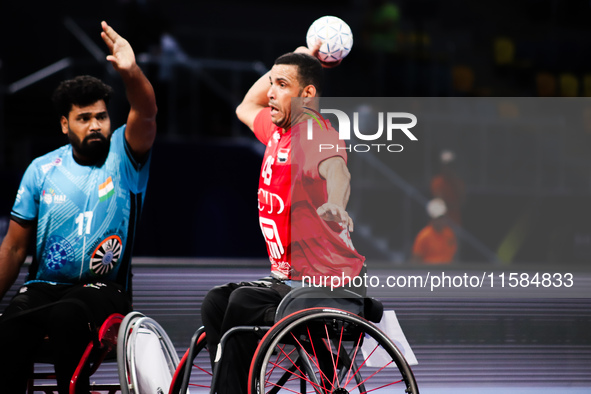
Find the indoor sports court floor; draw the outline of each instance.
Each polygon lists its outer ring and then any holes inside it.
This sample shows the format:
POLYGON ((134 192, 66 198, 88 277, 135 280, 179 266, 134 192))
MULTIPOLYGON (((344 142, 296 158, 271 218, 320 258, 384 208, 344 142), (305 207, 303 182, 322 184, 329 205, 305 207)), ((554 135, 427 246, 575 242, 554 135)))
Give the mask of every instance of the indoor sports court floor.
MULTIPOLYGON (((591 393, 591 300, 522 300, 511 302, 495 300, 393 299, 383 292, 376 297, 381 299, 386 309, 394 309, 406 336, 419 362, 413 369, 422 394, 482 394, 503 393, 530 394, 563 393, 574 394, 591 393)), ((191 336, 200 323, 199 311, 200 303, 208 289, 217 284, 248 279, 255 279, 266 274, 265 261, 186 259, 166 259, 136 258, 134 262, 134 308, 153 318, 163 326, 180 354, 186 350, 191 336)), ((112 377, 116 375, 116 364, 104 364, 93 378, 97 383, 112 382, 112 377)), ((383 277, 392 274, 393 268, 370 268, 370 273, 383 277)))

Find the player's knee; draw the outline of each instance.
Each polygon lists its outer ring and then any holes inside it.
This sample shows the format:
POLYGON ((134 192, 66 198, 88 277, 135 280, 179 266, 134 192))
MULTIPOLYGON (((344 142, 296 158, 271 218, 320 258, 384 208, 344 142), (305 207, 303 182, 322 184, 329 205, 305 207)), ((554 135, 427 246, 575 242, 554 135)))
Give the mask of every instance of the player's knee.
POLYGON ((201 314, 206 316, 217 311, 221 309, 221 304, 225 304, 225 298, 224 293, 220 287, 215 287, 208 292, 204 298, 201 305, 201 314))
POLYGON ((248 306, 253 303, 251 302, 252 296, 252 288, 247 287, 243 287, 237 289, 233 291, 228 300, 228 313, 232 315, 239 315, 245 313, 245 306, 248 306))
POLYGON ((240 304, 241 302, 246 300, 250 298, 249 293, 250 288, 246 287, 242 287, 235 290, 231 293, 229 297, 228 302, 230 305, 240 304))

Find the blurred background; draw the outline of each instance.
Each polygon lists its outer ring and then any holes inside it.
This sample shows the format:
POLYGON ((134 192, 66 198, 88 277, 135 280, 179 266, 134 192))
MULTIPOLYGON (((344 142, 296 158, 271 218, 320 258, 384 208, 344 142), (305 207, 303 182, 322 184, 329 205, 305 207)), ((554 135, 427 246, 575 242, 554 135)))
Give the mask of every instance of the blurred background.
MULTIPOLYGON (((234 109, 253 82, 272 65, 274 58, 303 44, 308 26, 321 15, 338 15, 351 26, 354 36, 353 50, 341 66, 327 71, 326 97, 581 97, 591 97, 591 38, 589 25, 591 2, 584 0, 463 1, 407 0, 269 2, 153 0, 108 0, 99 2, 63 1, 3 2, 0 9, 2 40, 0 47, 0 179, 3 185, 0 197, 0 237, 4 232, 20 178, 30 160, 64 143, 49 98, 56 85, 62 80, 83 73, 101 77, 114 86, 119 94, 110 106, 114 126, 124 123, 127 107, 121 84, 105 60, 106 49, 100 37, 100 21, 104 19, 132 43, 140 63, 156 89, 159 107, 159 134, 154 150, 150 183, 135 255, 154 256, 264 257, 267 252, 257 224, 256 195, 262 148, 235 116, 234 109), (184 194, 182 212, 168 205, 184 194)), ((421 150, 387 165, 402 181, 379 180, 392 186, 393 226, 384 229, 361 227, 365 231, 353 236, 362 253, 371 258, 399 264, 410 260, 413 238, 429 219, 424 209, 425 199, 432 198, 431 182, 441 168, 440 153, 447 149, 454 153, 454 172, 463 182, 460 237, 475 238, 479 245, 477 252, 466 247, 458 252, 455 261, 490 262, 498 257, 505 262, 540 262, 559 257, 575 264, 591 259, 591 218, 586 207, 591 189, 590 128, 579 130, 564 143, 563 131, 516 132, 490 128, 478 131, 478 123, 467 132, 439 132, 421 139, 421 150), (412 198, 415 189, 422 198, 412 198), (535 156, 537 165, 528 165, 535 156)), ((352 216, 363 223, 359 203, 350 207, 352 216)), ((353 191, 367 189, 353 178, 353 191)))
MULTIPOLYGON (((49 99, 60 80, 87 73, 109 82, 118 93, 110 105, 113 126, 123 125, 128 110, 121 82, 105 60, 106 48, 100 37, 100 20, 105 20, 133 44, 138 61, 156 89, 159 108, 157 141, 154 145, 150 180, 136 245, 134 291, 136 308, 162 323, 181 352, 186 347, 191 334, 200 323, 199 304, 206 291, 215 284, 264 275, 268 270, 265 245, 258 223, 257 190, 263 147, 235 117, 234 110, 252 83, 271 67, 275 58, 304 44, 308 26, 321 15, 336 15, 351 26, 355 40, 351 53, 339 67, 326 71, 326 97, 396 97, 412 104, 412 98, 445 97, 460 126, 437 128, 437 117, 422 122, 418 142, 400 154, 377 155, 351 154, 349 165, 353 178, 349 210, 357 225, 352 240, 376 276, 422 272, 430 268, 411 263, 416 235, 432 221, 424 207, 432 197, 447 198, 447 211, 460 246, 449 269, 459 275, 466 269, 519 268, 588 270, 591 254, 591 6, 590 0, 446 0, 381 0, 219 1, 159 0, 45 1, 1 1, 0 7, 0 240, 5 233, 21 176, 32 159, 66 143, 49 99), (375 207, 387 205, 384 215, 375 207)), ((519 392, 518 386, 550 387, 547 392, 566 387, 590 387, 591 312, 589 299, 495 299, 395 298, 392 292, 378 290, 375 295, 396 312, 420 363, 415 369, 420 385, 449 386, 455 391, 467 385, 511 386, 504 392, 519 392)))

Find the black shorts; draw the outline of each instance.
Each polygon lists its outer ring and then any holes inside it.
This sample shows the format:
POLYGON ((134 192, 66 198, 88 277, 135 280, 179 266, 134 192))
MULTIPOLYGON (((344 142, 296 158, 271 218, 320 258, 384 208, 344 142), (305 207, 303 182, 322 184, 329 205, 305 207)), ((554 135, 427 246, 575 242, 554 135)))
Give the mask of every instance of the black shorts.
POLYGON ((130 311, 132 307, 130 297, 119 284, 108 282, 101 282, 71 285, 56 285, 45 283, 37 282, 22 286, 13 298, 2 315, 0 321, 17 318, 25 315, 36 316, 41 320, 48 314, 51 307, 57 303, 71 303, 83 306, 89 317, 89 323, 100 325, 111 313, 120 313, 124 315, 130 311))

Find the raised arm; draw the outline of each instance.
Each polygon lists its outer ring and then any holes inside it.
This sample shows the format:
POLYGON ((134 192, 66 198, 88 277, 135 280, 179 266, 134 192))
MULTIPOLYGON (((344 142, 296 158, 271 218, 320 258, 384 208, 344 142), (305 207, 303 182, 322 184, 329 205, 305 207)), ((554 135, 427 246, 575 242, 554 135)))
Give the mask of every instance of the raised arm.
MULTIPOLYGON (((236 109, 236 113, 240 121, 241 121, 253 131, 253 127, 254 121, 260 110, 268 106, 269 100, 267 96, 271 81, 270 80, 270 72, 267 72, 266 74, 259 78, 249 90, 241 103, 236 109)), ((299 47, 293 52, 300 53, 305 53, 312 56, 317 57, 322 42, 318 40, 318 43, 311 49, 304 46, 299 47)), ((331 68, 337 66, 341 62, 328 63, 320 61, 324 68, 331 68)))
POLYGON ((130 44, 103 20, 101 36, 111 53, 106 57, 121 77, 125 85, 127 97, 130 105, 130 111, 128 116, 125 137, 135 157, 139 159, 147 153, 153 145, 156 134, 156 120, 157 108, 154 90, 151 84, 137 64, 133 50, 130 44))
POLYGON ((0 300, 2 299, 11 286, 15 281, 18 275, 21 266, 25 260, 28 246, 30 240, 33 232, 34 225, 24 226, 12 220, 11 219, 8 231, 0 247, 0 300))
POLYGON ((328 195, 327 202, 318 208, 317 212, 320 217, 325 220, 338 222, 343 227, 347 226, 349 231, 353 231, 353 222, 346 210, 346 206, 348 202, 350 194, 350 174, 343 158, 339 156, 335 156, 322 161, 319 166, 319 175, 327 181, 327 193, 328 195))
POLYGON ((260 77, 248 91, 242 101, 236 109, 236 114, 240 121, 242 122, 252 130, 255 118, 262 109, 268 106, 269 98, 266 96, 270 86, 270 72, 268 72, 261 77, 260 77))

